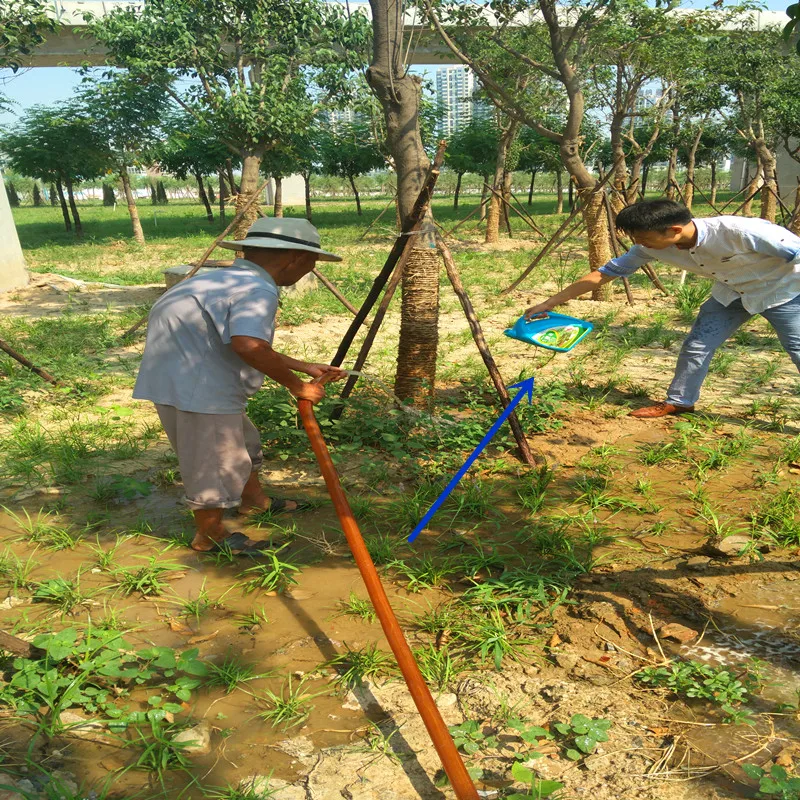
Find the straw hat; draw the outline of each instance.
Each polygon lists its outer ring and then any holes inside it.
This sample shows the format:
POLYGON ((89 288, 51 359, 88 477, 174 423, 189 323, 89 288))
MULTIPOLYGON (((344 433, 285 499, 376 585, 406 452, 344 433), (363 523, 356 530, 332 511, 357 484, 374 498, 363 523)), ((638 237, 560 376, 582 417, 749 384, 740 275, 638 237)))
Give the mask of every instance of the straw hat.
POLYGON ((219 246, 228 249, 241 250, 246 247, 276 249, 304 250, 317 254, 318 260, 338 262, 343 258, 320 248, 320 233, 308 220, 301 218, 259 218, 252 224, 243 240, 222 241, 219 246))

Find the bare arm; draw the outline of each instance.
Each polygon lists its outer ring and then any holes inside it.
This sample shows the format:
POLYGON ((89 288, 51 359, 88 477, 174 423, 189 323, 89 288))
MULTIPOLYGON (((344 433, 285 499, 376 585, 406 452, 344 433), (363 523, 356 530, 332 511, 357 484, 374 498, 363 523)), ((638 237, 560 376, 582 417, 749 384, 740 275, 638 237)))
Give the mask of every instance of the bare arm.
POLYGON ((606 275, 594 269, 589 273, 543 302, 529 308, 525 312, 525 317, 529 318, 537 314, 547 312, 564 303, 592 291, 616 278, 606 275))
POLYGON ((292 369, 301 369, 294 364, 305 364, 288 358, 274 351, 267 341, 253 337, 245 336, 231 336, 231 348, 245 363, 286 387, 292 394, 301 399, 306 399, 316 403, 325 396, 324 388, 320 385, 303 381, 295 375, 292 369))

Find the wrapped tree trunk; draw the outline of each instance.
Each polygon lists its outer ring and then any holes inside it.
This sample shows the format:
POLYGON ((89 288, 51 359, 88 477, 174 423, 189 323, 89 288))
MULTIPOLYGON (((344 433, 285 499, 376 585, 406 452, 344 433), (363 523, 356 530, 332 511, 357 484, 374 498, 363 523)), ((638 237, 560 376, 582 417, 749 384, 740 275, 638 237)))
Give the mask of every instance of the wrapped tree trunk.
POLYGON ((710 196, 710 202, 712 206, 716 206, 716 201, 718 188, 717 173, 717 166, 716 159, 712 159, 710 166, 711 177, 710 196))
POLYGON ((206 210, 207 222, 213 222, 214 220, 213 211, 210 204, 209 199, 206 193, 204 184, 203 177, 198 171, 195 175, 198 187, 199 198, 206 210))
POLYGON ((563 213, 563 170, 559 168, 556 171, 556 192, 557 196, 556 211, 557 215, 563 213))
MULTIPOLYGON (((408 215, 421 189, 430 163, 423 146, 419 126, 419 109, 422 86, 421 78, 408 72, 402 60, 404 12, 403 3, 392 0, 370 0, 373 29, 373 58, 366 74, 367 82, 383 108, 386 123, 387 143, 396 170, 398 206, 402 219, 408 215)), ((427 223, 415 238, 415 246, 409 257, 403 273, 400 337, 394 390, 399 398, 421 404, 432 403, 435 384, 438 338, 439 280, 440 263, 433 233, 432 217, 429 212, 427 223)))
POLYGON ((282 185, 282 176, 274 176, 275 188, 273 214, 275 218, 283 218, 282 185))
MULTIPOLYGON (((246 209, 244 214, 232 233, 234 239, 243 239, 250 227, 259 215, 259 203, 256 202, 247 207, 247 203, 258 190, 260 182, 260 166, 263 153, 247 151, 242 155, 242 169, 240 189, 236 196, 236 213, 246 209)), ((235 187, 230 160, 228 158, 228 179, 231 186, 235 187)), ((278 192, 276 187, 276 203, 278 196, 278 192)))
POLYGON ((128 173, 127 167, 122 167, 119 174, 127 204, 132 226, 135 241, 139 244, 145 244, 145 239, 134 196, 132 190, 128 173))
POLYGON ((763 175, 763 184, 761 196, 760 218, 775 223, 777 210, 777 196, 776 157, 763 138, 758 138, 753 142, 763 175))
POLYGON ((762 185, 763 179, 763 166, 758 162, 755 173, 750 181, 744 194, 747 199, 742 207, 741 211, 742 215, 748 216, 752 214, 752 205, 754 197, 758 189, 762 185))
POLYGON ((312 207, 311 202, 310 179, 310 171, 305 171, 302 173, 304 182, 305 210, 305 216, 308 221, 312 221, 312 207))
POLYGON ((520 122, 511 119, 507 124, 500 137, 498 145, 495 171, 486 221, 485 243, 496 243, 499 239, 499 230, 501 217, 503 184, 509 150, 519 132, 520 122))
POLYGON ((72 232, 72 223, 62 184, 60 180, 56 182, 57 193, 59 200, 65 225, 66 232, 72 232))

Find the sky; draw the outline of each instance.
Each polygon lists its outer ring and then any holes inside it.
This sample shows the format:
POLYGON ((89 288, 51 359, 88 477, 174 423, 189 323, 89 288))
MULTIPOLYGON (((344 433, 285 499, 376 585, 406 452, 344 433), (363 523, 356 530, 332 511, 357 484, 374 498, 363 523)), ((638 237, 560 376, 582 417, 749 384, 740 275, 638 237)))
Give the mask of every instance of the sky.
MULTIPOLYGON (((45 105, 70 98, 81 80, 77 69, 53 67, 22 70, 13 75, 10 70, 0 70, 0 91, 12 101, 12 109, 9 113, 0 111, 0 128, 12 126, 17 115, 27 107, 39 104, 45 105)), ((789 0, 766 0, 765 5, 768 10, 784 10, 789 4, 789 0)), ((413 72, 426 72, 430 75, 434 74, 437 66, 418 65, 413 72)), ((689 2, 685 5, 700 5, 702 4, 689 2)))

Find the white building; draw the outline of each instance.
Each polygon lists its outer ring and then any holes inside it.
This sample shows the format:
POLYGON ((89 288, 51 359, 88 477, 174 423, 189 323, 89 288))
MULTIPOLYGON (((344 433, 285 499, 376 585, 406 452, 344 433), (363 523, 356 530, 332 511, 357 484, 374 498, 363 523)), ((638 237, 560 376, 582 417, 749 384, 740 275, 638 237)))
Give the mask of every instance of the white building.
POLYGON ((469 124, 473 117, 475 103, 472 96, 478 87, 474 73, 465 66, 449 66, 436 69, 436 98, 440 113, 439 132, 442 137, 447 137, 457 130, 469 124))

